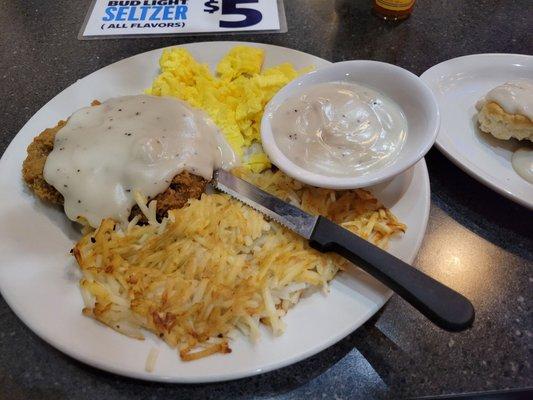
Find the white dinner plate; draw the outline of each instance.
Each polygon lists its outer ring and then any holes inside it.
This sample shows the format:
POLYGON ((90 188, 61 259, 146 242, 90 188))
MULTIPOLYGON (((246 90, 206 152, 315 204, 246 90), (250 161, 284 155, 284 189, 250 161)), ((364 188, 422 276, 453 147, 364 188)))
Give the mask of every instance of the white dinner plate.
MULTIPOLYGON (((38 133, 95 99, 104 100, 111 97, 139 93, 151 85, 152 80, 158 73, 158 60, 162 51, 158 49, 131 57, 103 68, 78 81, 55 97, 33 116, 15 137, 0 162, 0 291, 9 305, 21 320, 40 337, 61 351, 87 364, 122 375, 149 380, 172 382, 213 382, 244 377, 279 368, 306 358, 335 343, 359 327, 381 308, 392 292, 358 269, 335 277, 328 295, 317 293, 304 299, 286 315, 287 330, 281 337, 274 337, 264 328, 260 342, 253 344, 244 338, 237 338, 231 345, 233 352, 227 355, 217 355, 187 363, 180 361, 177 352, 150 334, 142 341, 128 338, 81 314, 83 303, 78 287, 79 271, 69 251, 80 235, 76 226, 68 220, 59 208, 47 205, 35 198, 22 182, 21 167, 28 145, 38 133), (153 373, 145 372, 146 357, 152 347, 160 350, 153 373)), ((406 234, 392 242, 389 251, 408 262, 412 262, 421 244, 427 224, 430 202, 430 188, 425 160, 393 180, 373 189, 376 196, 409 226, 406 234)), ((266 66, 290 61, 298 68, 313 65, 318 68, 328 65, 327 61, 305 53, 281 47, 251 43, 266 50, 266 66)), ((213 67, 236 42, 208 42, 184 45, 197 59, 213 67)))
POLYGON ((473 177, 514 201, 529 208, 533 208, 533 185, 522 178, 515 172, 511 164, 512 153, 522 144, 515 140, 507 141, 499 140, 479 130, 476 117, 477 113, 475 106, 476 102, 494 87, 511 80, 524 78, 533 80, 533 56, 512 54, 480 54, 455 58, 441 63, 432 67, 422 74, 421 78, 428 84, 435 94, 441 113, 441 126, 436 142, 437 147, 458 166, 473 177))

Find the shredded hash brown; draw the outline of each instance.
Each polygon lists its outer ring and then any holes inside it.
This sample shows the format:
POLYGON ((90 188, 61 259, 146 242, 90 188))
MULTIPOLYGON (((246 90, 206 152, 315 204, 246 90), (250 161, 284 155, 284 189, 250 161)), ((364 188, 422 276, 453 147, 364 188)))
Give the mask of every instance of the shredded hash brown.
MULTIPOLYGON (((143 329, 154 333, 179 351, 182 360, 191 361, 213 354, 231 352, 229 341, 237 330, 253 340, 259 339, 261 323, 269 327, 274 335, 280 335, 285 328, 282 318, 291 306, 297 303, 302 293, 320 289, 327 290, 328 283, 345 264, 346 260, 334 255, 321 253, 309 247, 308 242, 275 222, 266 220, 262 214, 223 194, 203 194, 200 199, 191 199, 184 208, 172 211, 160 224, 157 220, 154 200, 147 207, 142 196, 138 196, 139 207, 149 221, 149 225, 139 226, 134 219, 125 230, 108 218, 97 230, 85 235, 72 249, 83 274, 80 284, 85 306, 83 313, 128 336, 143 340, 143 329)), ((297 182, 279 171, 254 174, 243 168, 233 173, 298 206, 311 213, 324 215, 364 238, 384 248, 391 236, 405 231, 405 226, 366 190, 337 191, 310 187, 297 182)))

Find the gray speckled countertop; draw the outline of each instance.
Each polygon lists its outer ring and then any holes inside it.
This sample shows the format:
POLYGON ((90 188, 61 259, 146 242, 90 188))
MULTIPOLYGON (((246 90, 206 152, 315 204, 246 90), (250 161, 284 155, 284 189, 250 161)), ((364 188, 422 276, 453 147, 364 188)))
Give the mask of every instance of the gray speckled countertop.
MULTIPOLYGON (((532 212, 505 199, 469 177, 433 148, 427 157, 432 193, 432 206, 427 235, 415 264, 423 270, 465 294, 475 305, 477 316, 474 327, 467 332, 452 334, 437 329, 395 296, 373 320, 337 344, 298 364, 256 377, 226 383, 205 385, 170 385, 154 384, 123 378, 88 367, 62 354, 43 342, 27 329, 0 297, 0 399, 121 399, 302 398, 392 398, 529 387, 533 386, 532 331, 533 245, 532 212)), ((52 97, 78 79, 117 60, 151 49, 198 40, 232 39, 270 43, 294 48, 334 61, 363 58, 394 63, 419 74, 438 62, 462 55, 487 52, 532 54, 530 0, 418 1, 413 17, 397 26, 389 26, 370 15, 370 0, 285 0, 289 32, 284 34, 155 38, 95 41, 78 41, 77 34, 90 1, 0 1, 0 94, 2 115, 0 146, 1 153, 25 122, 52 97)))

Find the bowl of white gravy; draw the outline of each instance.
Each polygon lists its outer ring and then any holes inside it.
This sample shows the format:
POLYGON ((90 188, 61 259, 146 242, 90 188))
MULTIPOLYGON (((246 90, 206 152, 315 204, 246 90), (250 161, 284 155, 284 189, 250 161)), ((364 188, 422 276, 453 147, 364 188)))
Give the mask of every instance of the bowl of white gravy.
POLYGON ((314 186, 337 189, 349 189, 370 186, 388 180, 411 167, 425 155, 435 141, 440 121, 437 103, 431 90, 419 77, 404 69, 387 63, 363 60, 355 60, 336 63, 330 66, 304 75, 291 82, 277 93, 266 106, 261 125, 262 146, 274 165, 295 179, 314 186))

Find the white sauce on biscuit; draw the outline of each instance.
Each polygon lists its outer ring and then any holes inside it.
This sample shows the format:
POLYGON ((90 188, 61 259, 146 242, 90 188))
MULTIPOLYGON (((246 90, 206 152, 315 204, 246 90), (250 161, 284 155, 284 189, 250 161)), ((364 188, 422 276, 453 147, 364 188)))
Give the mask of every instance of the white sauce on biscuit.
POLYGON ((148 197, 153 197, 167 189, 173 178, 184 170, 207 179, 211 179, 214 168, 230 168, 237 163, 235 155, 215 125, 203 111, 195 109, 178 99, 143 95, 113 98, 97 106, 87 107, 75 112, 56 136, 53 150, 48 157, 44 169, 44 178, 64 196, 65 214, 74 221, 83 216, 93 228, 99 226, 102 219, 111 218, 122 223, 126 222, 135 203, 134 192, 138 191, 148 197))
POLYGON ((504 111, 510 114, 519 114, 524 116, 533 121, 533 82, 525 80, 518 80, 505 83, 489 91, 485 97, 481 99, 476 105, 476 107, 480 111, 484 104, 488 102, 494 102, 504 109, 504 111))

